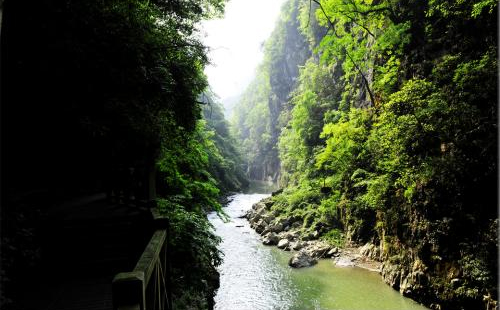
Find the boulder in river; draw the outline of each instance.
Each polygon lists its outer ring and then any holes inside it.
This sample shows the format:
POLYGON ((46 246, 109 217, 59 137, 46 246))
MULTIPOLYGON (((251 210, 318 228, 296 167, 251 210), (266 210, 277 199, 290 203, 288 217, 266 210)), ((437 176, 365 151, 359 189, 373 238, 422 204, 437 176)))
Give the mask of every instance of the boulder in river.
POLYGON ((266 212, 265 207, 265 205, 259 202, 259 203, 254 204, 250 210, 246 212, 246 217, 249 221, 251 223, 259 221, 263 216, 266 212))
POLYGON ((260 221, 253 225, 255 226, 253 227, 257 233, 261 233, 267 228, 268 224, 268 223, 261 219, 260 221))
POLYGON ((289 261, 289 266, 293 267, 294 268, 299 268, 311 266, 316 264, 317 260, 311 256, 305 251, 300 251, 294 255, 289 261))
POLYGON ((263 243, 265 245, 277 245, 279 239, 276 233, 272 232, 270 232, 264 236, 263 243))
POLYGON ((281 239, 278 243, 277 247, 281 249, 288 249, 290 242, 286 239, 281 239))

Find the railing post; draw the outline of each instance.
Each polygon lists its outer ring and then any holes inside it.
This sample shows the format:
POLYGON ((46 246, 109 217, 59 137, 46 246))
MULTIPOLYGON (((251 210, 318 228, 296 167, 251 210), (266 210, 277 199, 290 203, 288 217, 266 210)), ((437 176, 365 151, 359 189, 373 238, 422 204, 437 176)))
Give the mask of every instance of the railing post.
POLYGON ((170 236, 168 219, 160 214, 156 209, 151 209, 156 230, 135 266, 134 271, 121 273, 116 276, 113 281, 113 310, 152 310, 161 309, 172 310, 173 306, 172 297, 171 269, 169 255, 169 249, 168 245, 170 236))
POLYGON ((160 256, 163 261, 164 270, 166 282, 167 306, 169 310, 173 309, 172 289, 171 280, 171 263, 169 258, 170 256, 169 250, 170 238, 170 224, 168 218, 160 213, 156 208, 151 209, 151 210, 155 225, 155 229, 162 229, 166 231, 166 242, 164 248, 162 251, 163 260, 160 256))
POLYGON ((129 272, 119 273, 113 280, 112 286, 113 304, 113 310, 145 310, 145 293, 144 272, 140 271, 129 272))

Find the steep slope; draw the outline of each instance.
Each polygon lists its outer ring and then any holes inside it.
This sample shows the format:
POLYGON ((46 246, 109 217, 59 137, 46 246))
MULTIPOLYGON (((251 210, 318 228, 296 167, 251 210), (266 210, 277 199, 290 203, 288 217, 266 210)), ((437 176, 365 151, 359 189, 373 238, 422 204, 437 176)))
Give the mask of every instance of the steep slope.
MULTIPOLYGON (((316 235, 332 243, 356 245, 375 244, 374 258, 383 262, 382 276, 386 282, 401 292, 435 309, 491 309, 497 307, 498 222, 496 189, 497 183, 496 147, 497 143, 497 3, 493 1, 363 1, 322 0, 300 5, 292 0, 287 4, 299 10, 300 29, 310 44, 311 56, 300 68, 297 81, 289 91, 279 81, 287 77, 283 70, 279 79, 271 79, 265 63, 260 69, 258 78, 245 94, 241 110, 239 120, 240 136, 261 149, 249 147, 249 167, 258 162, 269 165, 270 159, 254 160, 263 154, 272 154, 275 111, 279 109, 279 146, 281 194, 274 196, 272 210, 282 218, 291 218, 300 223, 304 235, 316 235), (289 97, 275 95, 271 105, 264 104, 268 94, 279 89, 289 97)), ((267 59, 281 58, 267 50, 267 59)))
POLYGON ((247 174, 249 178, 259 180, 270 180, 275 181, 279 180, 280 162, 278 156, 277 142, 284 122, 280 122, 280 116, 283 110, 289 109, 288 103, 292 91, 297 83, 299 68, 311 54, 308 42, 300 30, 300 26, 297 18, 299 1, 295 0, 286 3, 282 8, 281 16, 271 36, 265 43, 265 58, 263 63, 257 70, 256 77, 244 93, 235 107, 232 122, 236 130, 236 135, 243 143, 243 153, 247 154, 246 161, 247 174))

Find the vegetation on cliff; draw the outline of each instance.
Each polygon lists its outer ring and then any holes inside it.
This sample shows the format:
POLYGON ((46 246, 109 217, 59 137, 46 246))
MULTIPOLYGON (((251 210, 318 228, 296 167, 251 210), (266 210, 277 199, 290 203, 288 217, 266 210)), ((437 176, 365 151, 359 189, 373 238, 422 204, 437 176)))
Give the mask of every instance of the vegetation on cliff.
POLYGON ((158 205, 170 218, 172 230, 172 261, 175 302, 182 310, 188 305, 206 307, 217 284, 216 266, 221 260, 216 246, 218 242, 205 216, 206 211, 220 208, 218 198, 222 192, 238 190, 246 184, 238 155, 218 104, 201 100, 208 83, 202 69, 207 63, 206 50, 199 40, 196 25, 200 20, 222 15, 224 0, 152 1, 133 0, 119 1, 8 1, 2 1, 2 217, 2 308, 16 307, 16 299, 31 273, 44 258, 40 234, 50 208, 69 200, 119 189, 125 197, 128 185, 122 175, 130 170, 137 174, 156 171, 158 205))
POLYGON ((304 232, 317 231, 324 240, 361 244, 372 242, 380 248, 384 279, 400 292, 436 309, 490 309, 497 306, 498 221, 497 203, 497 3, 493 1, 413 1, 323 0, 301 2, 289 1, 282 11, 281 21, 266 46, 264 63, 257 72, 257 77, 235 110, 236 124, 248 150, 254 150, 248 163, 263 155, 272 157, 265 162, 280 161, 280 168, 266 174, 278 176, 283 192, 273 198, 273 208, 280 217, 301 218, 304 232), (269 64, 284 58, 287 65, 300 69, 297 78, 289 80, 272 78, 274 72, 269 64), (281 103, 277 129, 272 127, 273 94, 270 89, 285 89, 286 99, 281 103), (303 49, 302 57, 286 57, 286 51, 270 47, 295 44, 309 42, 309 49, 303 49), (279 134, 278 157, 273 156, 272 129, 279 134), (287 36, 289 28, 300 29, 300 36, 293 38, 287 36))
POLYGON ((309 45, 299 29, 299 23, 297 19, 299 0, 285 3, 282 14, 271 36, 264 44, 264 61, 257 70, 256 77, 240 98, 233 111, 232 122, 236 137, 240 140, 242 147, 242 153, 247 155, 245 159, 245 164, 247 176, 252 179, 265 181, 270 180, 275 181, 279 179, 278 139, 283 125, 280 115, 281 111, 287 108, 287 103, 299 75, 299 67, 310 55, 309 45))

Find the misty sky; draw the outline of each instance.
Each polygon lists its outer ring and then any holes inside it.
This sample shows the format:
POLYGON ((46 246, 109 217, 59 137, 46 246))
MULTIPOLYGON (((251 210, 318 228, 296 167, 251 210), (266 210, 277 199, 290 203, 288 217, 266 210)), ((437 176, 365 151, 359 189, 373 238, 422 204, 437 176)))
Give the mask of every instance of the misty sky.
POLYGON ((212 90, 222 99, 240 94, 252 79, 256 68, 263 56, 262 51, 262 43, 268 38, 275 26, 281 6, 286 0, 230 0, 226 6, 224 19, 205 21, 202 26, 203 43, 210 47, 209 57, 212 63, 205 71, 208 77, 212 90))

